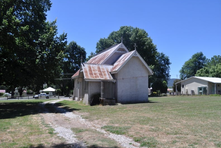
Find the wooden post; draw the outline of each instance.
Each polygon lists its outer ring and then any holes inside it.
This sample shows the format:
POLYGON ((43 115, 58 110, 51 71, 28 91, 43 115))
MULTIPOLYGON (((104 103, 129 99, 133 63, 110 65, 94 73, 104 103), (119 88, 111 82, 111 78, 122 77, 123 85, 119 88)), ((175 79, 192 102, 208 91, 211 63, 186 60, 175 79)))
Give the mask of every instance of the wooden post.
POLYGON ((176 96, 178 94, 177 91, 177 83, 176 86, 176 96))
POLYGON ((103 81, 101 81, 101 99, 105 98, 104 97, 104 92, 103 81))
POLYGON ((217 84, 215 82, 215 94, 217 94, 217 84))

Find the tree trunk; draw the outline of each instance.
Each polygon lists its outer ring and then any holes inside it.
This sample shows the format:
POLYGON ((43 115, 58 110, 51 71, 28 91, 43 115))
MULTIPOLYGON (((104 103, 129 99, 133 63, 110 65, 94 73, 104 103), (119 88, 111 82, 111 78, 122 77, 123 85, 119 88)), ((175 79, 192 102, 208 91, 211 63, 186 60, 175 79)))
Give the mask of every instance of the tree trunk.
POLYGON ((15 87, 13 85, 11 88, 11 98, 14 98, 14 93, 15 87))
POLYGON ((20 97, 22 97, 23 90, 22 87, 18 87, 20 88, 18 89, 20 97))

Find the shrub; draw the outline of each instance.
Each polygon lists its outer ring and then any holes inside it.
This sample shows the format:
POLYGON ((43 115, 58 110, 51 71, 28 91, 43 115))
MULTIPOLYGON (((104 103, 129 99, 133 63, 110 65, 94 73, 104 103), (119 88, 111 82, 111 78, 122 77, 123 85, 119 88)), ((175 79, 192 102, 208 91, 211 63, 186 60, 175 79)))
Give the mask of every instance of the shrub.
POLYGON ((3 96, 4 94, 5 93, 0 93, 0 96, 3 96))
POLYGON ((27 90, 27 94, 33 94, 33 91, 31 90, 27 90))
POLYGON ((157 92, 153 92, 152 94, 153 96, 157 96, 157 92))

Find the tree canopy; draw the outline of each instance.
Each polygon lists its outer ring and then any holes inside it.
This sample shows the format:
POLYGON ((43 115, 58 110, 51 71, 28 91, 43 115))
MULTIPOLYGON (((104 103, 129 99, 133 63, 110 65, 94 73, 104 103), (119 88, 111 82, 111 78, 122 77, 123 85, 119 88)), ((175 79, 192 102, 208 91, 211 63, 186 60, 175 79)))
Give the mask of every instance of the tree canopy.
POLYGON ((80 65, 81 67, 81 62, 84 62, 86 59, 86 52, 84 48, 78 45, 77 44, 77 43, 73 41, 71 42, 67 45, 67 47, 64 52, 65 56, 63 66, 63 73, 75 73, 78 69, 79 71, 80 65))
POLYGON ((148 65, 155 65, 156 55, 158 53, 157 50, 156 45, 153 44, 152 40, 148 35, 148 34, 145 30, 137 28, 134 28, 130 26, 122 26, 118 31, 114 31, 107 37, 109 38, 103 38, 98 41, 96 48, 96 53, 98 53, 103 50, 107 48, 108 48, 114 44, 117 44, 121 42, 121 38, 122 39, 124 44, 127 48, 130 51, 135 50, 134 46, 135 42, 137 46, 136 48, 139 53, 148 65))
POLYGON ((206 64, 205 67, 204 67, 200 69, 196 72, 196 76, 211 77, 221 77, 221 57, 219 54, 218 56, 216 55, 214 56, 210 59, 208 59, 206 64))
MULTIPOLYGON (((96 53, 98 53, 114 44, 116 44, 120 43, 122 39, 124 44, 130 52, 131 51, 135 49, 134 44, 136 43, 137 47, 135 48, 142 57, 146 63, 150 66, 154 73, 154 75, 150 77, 150 82, 151 84, 156 83, 156 79, 158 81, 157 83, 161 82, 163 87, 164 85, 163 81, 167 81, 170 75, 169 74, 170 64, 169 57, 164 54, 157 51, 156 45, 153 44, 152 39, 151 39, 146 31, 142 29, 129 26, 122 26, 118 31, 114 31, 106 38, 101 38, 98 42, 96 48, 96 53)), ((155 85, 157 90, 161 90, 160 89, 159 85, 155 85)), ((93 54, 94 53, 90 54, 93 55, 93 54)))
POLYGON ((189 60, 185 62, 180 71, 180 77, 182 80, 188 78, 192 76, 196 76, 195 75, 197 71, 198 70, 204 67, 206 63, 206 58, 203 54, 202 52, 197 52, 199 53, 194 54, 189 60))
POLYGON ((15 87, 21 86, 21 88, 28 85, 35 84, 31 86, 37 90, 41 87, 43 83, 51 83, 54 81, 54 77, 60 72, 60 64, 63 58, 63 52, 66 46, 66 34, 63 34, 57 37, 57 30, 56 21, 52 22, 46 22, 46 12, 50 10, 51 4, 50 0, 37 0, 39 1, 21 0, 11 1, 5 0, 1 0, 0 3, 1 12, 0 13, 0 64, 0 81, 5 85, 9 85, 11 88, 12 94, 15 87))
POLYGON ((62 70, 62 83, 61 81, 58 83, 63 85, 61 87, 60 85, 61 91, 61 93, 68 96, 70 91, 71 90, 73 89, 73 85, 71 80, 70 82, 70 77, 76 72, 80 69, 81 63, 82 62, 84 62, 86 58, 86 52, 84 48, 78 45, 77 44, 76 42, 72 41, 67 46, 64 52, 65 57, 64 57, 63 61, 62 70))
POLYGON ((216 65, 221 63, 221 56, 219 55, 214 55, 211 59, 207 59, 206 66, 207 67, 209 67, 216 66, 216 65))

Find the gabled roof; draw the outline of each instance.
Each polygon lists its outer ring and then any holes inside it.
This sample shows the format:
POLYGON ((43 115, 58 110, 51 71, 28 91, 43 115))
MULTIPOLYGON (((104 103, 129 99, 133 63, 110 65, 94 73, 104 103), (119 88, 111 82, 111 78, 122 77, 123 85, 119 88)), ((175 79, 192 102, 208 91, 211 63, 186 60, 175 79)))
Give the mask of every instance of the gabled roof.
POLYGON ((195 76, 188 78, 184 80, 180 81, 174 84, 177 84, 185 81, 190 79, 194 79, 194 78, 206 81, 214 83, 221 83, 221 78, 213 77, 202 77, 195 76))
POLYGON ((121 66, 124 65, 125 61, 127 61, 135 51, 135 50, 124 54, 115 62, 113 67, 111 71, 112 72, 118 71, 121 66))
POLYGON ((136 50, 133 50, 133 51, 123 54, 114 64, 113 69, 112 67, 111 73, 118 73, 121 68, 134 56, 137 56, 145 66, 149 72, 150 75, 153 75, 153 72, 152 71, 143 59, 136 50))
POLYGON ((71 78, 73 79, 78 76, 79 76, 80 68, 71 78))
POLYGON ((83 72, 84 76, 84 79, 87 81, 94 81, 101 80, 114 81, 114 80, 111 75, 111 73, 118 73, 123 66, 130 60, 130 58, 134 56, 138 57, 147 69, 149 73, 149 75, 152 75, 153 73, 152 71, 143 59, 136 50, 129 52, 128 51, 126 47, 125 47, 123 43, 122 43, 115 45, 106 50, 99 54, 93 57, 86 63, 81 65, 81 69, 76 72, 72 77, 72 79, 78 77, 80 72, 83 72), (104 64, 115 52, 120 53, 122 54, 118 60, 113 64, 115 65, 106 65, 104 64))
POLYGON ((92 64, 84 63, 86 64, 82 64, 83 73, 84 75, 84 79, 87 81, 91 81, 95 80, 95 81, 99 80, 114 81, 113 77, 111 76, 110 71, 111 70, 113 66, 111 65, 104 65, 96 64, 92 64))
POLYGON ((123 43, 118 43, 120 44, 117 44, 105 50, 99 54, 91 58, 87 63, 92 64, 104 64, 104 62, 108 60, 114 52, 120 48, 123 48, 128 52, 127 48, 125 47, 123 43))

